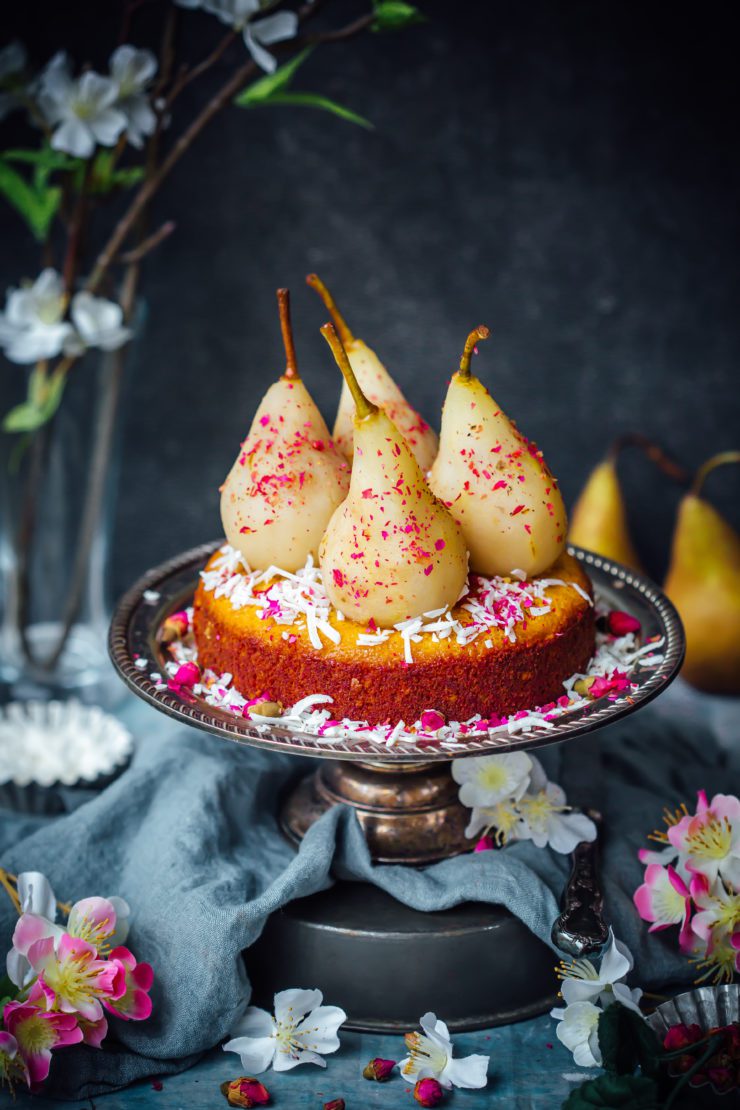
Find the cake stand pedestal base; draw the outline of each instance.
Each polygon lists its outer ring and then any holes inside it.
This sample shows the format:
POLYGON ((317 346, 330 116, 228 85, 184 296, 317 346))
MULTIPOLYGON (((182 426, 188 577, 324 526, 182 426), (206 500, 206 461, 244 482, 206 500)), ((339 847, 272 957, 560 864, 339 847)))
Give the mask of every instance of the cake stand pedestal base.
POLYGON ((292 902, 271 916, 259 940, 245 953, 246 965, 254 990, 254 1003, 272 1012, 273 993, 297 985, 321 989, 326 1002, 343 1007, 348 1016, 347 1028, 378 1032, 404 1032, 416 1029, 420 1015, 432 1009, 454 1030, 468 1030, 491 1027, 535 1017, 557 1004, 558 983, 554 973, 555 955, 524 924, 502 907, 472 902, 443 911, 425 913, 408 908, 377 887, 365 883, 339 882, 332 889, 292 902))
POLYGON ((451 776, 449 762, 409 763, 356 762, 344 760, 324 760, 316 772, 302 781, 286 800, 280 815, 281 828, 294 843, 300 841, 314 822, 328 809, 337 804, 346 804, 353 808, 366 838, 372 859, 376 862, 415 865, 426 864, 469 851, 473 845, 464 832, 470 813, 457 799, 458 788, 451 776))

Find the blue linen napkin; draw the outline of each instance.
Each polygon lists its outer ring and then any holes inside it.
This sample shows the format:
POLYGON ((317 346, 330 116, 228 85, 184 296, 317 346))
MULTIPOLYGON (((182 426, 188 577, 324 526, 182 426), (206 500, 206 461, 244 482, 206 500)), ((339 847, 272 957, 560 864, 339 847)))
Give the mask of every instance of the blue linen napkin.
MULTIPOLYGON (((59 898, 69 901, 92 894, 119 894, 132 906, 131 949, 155 968, 154 1015, 143 1024, 110 1019, 116 1042, 101 1050, 79 1047, 55 1053, 47 1092, 72 1100, 111 1091, 147 1076, 172 1074, 191 1066, 203 1052, 225 1038, 249 1001, 249 988, 241 953, 257 938, 269 914, 289 901, 330 887, 333 875, 373 882, 404 903, 427 912, 472 900, 503 904, 547 943, 570 864, 569 859, 522 842, 500 851, 465 855, 423 869, 372 865, 353 812, 337 806, 313 826, 297 852, 284 840, 277 827, 277 800, 287 783, 316 767, 313 761, 239 746, 176 725, 145 706, 131 704, 124 712, 140 743, 130 768, 106 790, 60 817, 41 818, 0 810, 0 861, 9 871, 40 870, 49 876, 59 898)), ((699 786, 711 793, 740 789, 740 743, 720 744, 707 725, 713 703, 680 687, 640 713, 601 732, 540 753, 550 776, 564 787, 571 803, 598 808, 604 815, 602 877, 609 920, 637 957, 632 981, 650 990, 666 983, 691 983, 692 971, 671 934, 648 934, 630 899, 643 874, 635 853, 659 822, 663 805, 692 804, 699 786)), ((0 900, 0 945, 8 949, 15 915, 8 899, 0 900)), ((736 713, 724 713, 724 730, 737 740, 736 713)))

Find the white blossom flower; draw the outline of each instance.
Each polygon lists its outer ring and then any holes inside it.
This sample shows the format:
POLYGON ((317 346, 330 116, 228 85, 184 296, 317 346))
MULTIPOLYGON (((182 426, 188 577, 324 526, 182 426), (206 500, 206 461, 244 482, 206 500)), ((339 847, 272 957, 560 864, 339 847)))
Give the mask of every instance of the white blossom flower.
POLYGON ((480 832, 490 829, 495 830, 494 836, 499 845, 518 838, 517 831, 521 825, 520 816, 513 799, 502 801, 493 806, 473 807, 468 825, 465 830, 465 837, 470 838, 474 837, 480 832))
POLYGON ((463 805, 470 807, 491 807, 507 799, 518 800, 525 792, 529 784, 532 761, 525 752, 514 752, 509 754, 457 759, 452 762, 452 777, 460 785, 459 798, 463 805))
POLYGON ((202 9, 214 15, 223 23, 242 33, 247 48, 257 64, 267 72, 274 72, 277 64, 275 59, 265 47, 275 43, 293 38, 297 32, 298 20, 296 13, 291 11, 281 11, 257 20, 253 18, 274 5, 275 0, 175 0, 179 6, 190 9, 202 9))
POLYGON ((560 1022, 556 1029, 556 1035, 563 1045, 572 1051, 576 1065, 587 1068, 600 1067, 602 1063, 602 1056, 598 1040, 598 1025, 602 1010, 590 1001, 578 1001, 563 1008, 551 1010, 551 1016, 560 1022))
POLYGON ((598 971, 592 961, 586 958, 577 959, 567 964, 562 964, 559 972, 562 978, 561 993, 564 1000, 568 1005, 585 1001, 591 1002, 599 1000, 606 1005, 616 1001, 640 1014, 638 1003, 643 993, 638 987, 632 990, 620 981, 632 970, 634 962, 629 949, 610 932, 610 939, 604 951, 598 971))
POLYGON ((39 105, 46 119, 55 129, 50 143, 53 148, 81 158, 88 158, 93 152, 97 143, 106 146, 113 146, 128 123, 125 114, 115 106, 119 90, 113 80, 91 71, 85 72, 78 79, 73 78, 66 53, 58 53, 49 63, 40 79, 39 105))
POLYGON ((63 320, 65 309, 64 285, 61 277, 54 269, 46 268, 31 286, 8 291, 5 311, 0 314, 0 344, 11 361, 22 364, 29 364, 58 355, 73 335, 73 329, 70 323, 63 320))
POLYGON ((569 855, 581 841, 592 841, 596 839, 597 831, 594 822, 583 813, 570 810, 566 803, 566 796, 561 787, 549 781, 545 788, 533 794, 528 793, 521 797, 518 803, 521 820, 515 834, 517 839, 531 839, 537 847, 548 846, 560 853, 569 855))
POLYGON ((27 56, 25 48, 19 41, 13 41, 0 50, 0 120, 21 104, 21 100, 17 94, 16 89, 20 82, 27 63, 27 56))
POLYGON ((109 64, 111 77, 117 88, 117 98, 116 107, 126 116, 126 130, 128 141, 137 148, 141 148, 145 136, 152 134, 156 126, 156 117, 145 91, 157 69, 157 60, 152 52, 144 49, 140 50, 128 45, 121 45, 111 56, 109 64))
POLYGON ((68 354, 80 354, 85 348, 98 348, 108 351, 114 350, 125 344, 131 336, 131 329, 123 325, 123 311, 120 305, 104 298, 98 298, 82 290, 73 297, 71 307, 71 316, 77 331, 68 340, 64 348, 68 354))
POLYGON ((264 1010, 250 1006, 232 1032, 232 1038, 223 1046, 224 1050, 237 1053, 247 1074, 259 1074, 271 1066, 277 1071, 284 1071, 303 1063, 313 1063, 325 1068, 326 1062, 321 1054, 331 1054, 339 1048, 338 1028, 346 1021, 346 1013, 338 1007, 322 1005, 323 997, 320 990, 287 989, 274 995, 274 1018, 264 1010))
POLYGON ((455 1059, 450 1035, 447 1026, 430 1011, 419 1019, 423 1033, 415 1032, 406 1034, 405 1041, 410 1055, 398 1064, 402 1075, 413 1082, 426 1078, 433 1078, 448 1089, 454 1086, 459 1088, 478 1089, 485 1087, 488 1081, 487 1075, 490 1058, 481 1054, 455 1059))

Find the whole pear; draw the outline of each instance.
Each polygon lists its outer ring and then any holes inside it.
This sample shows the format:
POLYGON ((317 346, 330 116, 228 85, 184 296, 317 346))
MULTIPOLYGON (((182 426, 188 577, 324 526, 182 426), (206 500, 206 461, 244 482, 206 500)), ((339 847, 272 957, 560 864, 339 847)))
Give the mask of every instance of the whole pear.
POLYGON ((569 538, 572 543, 636 570, 641 570, 639 558, 633 545, 629 531, 625 506, 616 468, 616 457, 610 455, 597 465, 590 475, 571 513, 569 538))
POLYGON ((689 683, 709 693, 740 694, 740 536, 711 504, 701 496, 701 489, 706 476, 719 465, 740 461, 740 452, 727 452, 712 458, 699 470, 693 488, 681 501, 673 536, 669 569, 664 585, 665 591, 676 606, 683 622, 686 638, 686 659, 681 673, 689 683))
MULTIPOLYGON (((308 284, 318 292, 330 314, 359 384, 368 399, 382 408, 407 441, 424 473, 428 472, 437 452, 438 438, 434 430, 410 404, 375 352, 351 332, 328 289, 316 274, 309 274, 306 279, 308 284)), ((351 461, 353 454, 355 404, 347 385, 344 381, 333 432, 335 444, 351 461)))
POLYGON ((406 440, 384 411, 366 398, 358 382, 334 326, 327 324, 320 330, 329 343, 355 401, 354 435, 355 451, 349 492, 345 501, 335 510, 322 541, 319 555, 325 589, 334 607, 353 620, 386 628, 432 610, 453 606, 462 593, 467 577, 467 549, 459 528, 443 504, 434 497, 406 440))
POLYGON ((227 541, 238 550, 252 569, 264 569, 273 564, 292 573, 304 566, 309 553, 317 558, 320 541, 332 513, 345 498, 349 485, 349 465, 332 441, 324 421, 298 373, 290 321, 288 290, 277 290, 287 365, 284 375, 268 389, 257 410, 249 432, 221 489, 221 518, 227 541))
POLYGON ((430 487, 445 504, 460 525, 470 552, 470 570, 488 576, 506 576, 517 568, 532 577, 552 566, 565 546, 567 516, 557 483, 536 446, 528 441, 504 413, 480 380, 470 373, 470 360, 477 343, 490 335, 488 327, 481 326, 468 335, 458 371, 452 376, 443 409, 439 451, 429 477, 430 487))

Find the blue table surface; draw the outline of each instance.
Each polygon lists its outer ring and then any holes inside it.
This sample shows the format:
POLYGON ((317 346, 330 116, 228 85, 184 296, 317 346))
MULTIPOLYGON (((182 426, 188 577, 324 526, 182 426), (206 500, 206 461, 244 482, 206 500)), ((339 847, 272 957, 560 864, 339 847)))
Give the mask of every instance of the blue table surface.
MULTIPOLYGON (((557 1110, 576 1084, 599 1073, 576 1068, 571 1056, 555 1038, 555 1021, 545 1016, 524 1023, 452 1037, 456 1055, 482 1053, 491 1056, 488 1087, 479 1091, 453 1090, 441 1105, 449 1110, 507 1106, 508 1110, 557 1110)), ((361 1072, 366 1063, 375 1056, 399 1060, 405 1055, 400 1036, 345 1033, 338 1053, 328 1057, 326 1070, 307 1064, 286 1073, 267 1072, 260 1077, 270 1091, 274 1110, 321 1110, 323 1103, 339 1096, 345 1099, 347 1110, 370 1110, 375 1107, 396 1110, 418 1106, 412 1095, 412 1086, 395 1071, 392 1081, 382 1084, 363 1080, 361 1072)), ((144 1107, 160 1110, 184 1110, 228 1105, 219 1090, 220 1084, 243 1074, 237 1055, 216 1050, 186 1072, 157 1081, 145 1081, 119 1092, 71 1103, 19 1093, 15 1103, 16 1110, 67 1110, 78 1105, 81 1110, 137 1110, 144 1107)))

